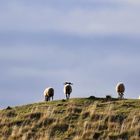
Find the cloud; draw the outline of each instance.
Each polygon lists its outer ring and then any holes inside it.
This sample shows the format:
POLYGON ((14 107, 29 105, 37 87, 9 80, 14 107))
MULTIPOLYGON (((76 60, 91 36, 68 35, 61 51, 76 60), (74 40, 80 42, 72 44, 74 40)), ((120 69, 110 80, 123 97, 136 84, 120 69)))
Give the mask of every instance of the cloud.
POLYGON ((131 5, 132 4, 135 6, 140 6, 140 1, 138 0, 127 0, 123 1, 131 5))
POLYGON ((39 3, 43 4, 38 6, 34 4, 32 4, 36 6, 31 6, 28 2, 24 3, 18 2, 16 0, 15 4, 6 5, 7 9, 8 10, 2 9, 0 18, 1 16, 0 30, 27 31, 35 31, 33 32, 42 31, 53 31, 66 33, 71 34, 76 34, 80 36, 95 34, 134 34, 139 35, 140 33, 139 27, 140 21, 138 17, 138 13, 140 12, 139 8, 136 4, 140 3, 137 1, 117 1, 113 2, 109 0, 110 1, 105 1, 108 3, 112 3, 119 6, 116 8, 110 8, 114 6, 108 4, 108 6, 107 7, 106 3, 102 1, 96 2, 98 1, 87 1, 89 7, 92 2, 94 6, 95 5, 97 4, 99 5, 95 7, 101 7, 99 6, 105 5, 105 6, 99 9, 94 7, 93 9, 84 8, 85 1, 80 2, 80 6, 78 7, 72 8, 75 2, 77 7, 79 1, 71 2, 71 6, 68 6, 65 1, 61 1, 64 8, 66 4, 68 8, 68 10, 64 11, 63 8, 58 8, 55 4, 56 1, 52 2, 48 1, 43 6, 44 1, 39 3), (129 4, 133 2, 133 5, 129 4))

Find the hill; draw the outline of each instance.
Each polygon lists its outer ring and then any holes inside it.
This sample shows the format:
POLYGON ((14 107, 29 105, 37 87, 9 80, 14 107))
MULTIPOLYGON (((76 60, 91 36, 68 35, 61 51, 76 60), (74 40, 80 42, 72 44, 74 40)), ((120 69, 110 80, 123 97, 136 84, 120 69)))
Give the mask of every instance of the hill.
POLYGON ((37 103, 5 109, 0 111, 0 140, 60 140, 84 140, 101 139, 116 140, 121 139, 128 140, 126 139, 134 140, 138 140, 140 136, 140 100, 124 100, 110 99, 96 98, 92 97, 90 98, 81 98, 71 99, 67 101, 63 100, 58 101, 44 102, 37 103))

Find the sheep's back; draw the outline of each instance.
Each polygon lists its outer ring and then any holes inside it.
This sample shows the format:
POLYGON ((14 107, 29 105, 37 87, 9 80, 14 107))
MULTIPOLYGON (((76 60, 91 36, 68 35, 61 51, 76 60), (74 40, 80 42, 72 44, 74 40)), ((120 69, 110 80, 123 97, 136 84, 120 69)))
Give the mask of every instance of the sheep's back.
POLYGON ((54 96, 54 89, 52 88, 47 88, 46 90, 45 88, 44 95, 45 96, 51 96, 49 97, 54 96))
POLYGON ((124 93, 125 89, 125 87, 123 83, 118 83, 116 87, 116 91, 119 93, 124 93))
POLYGON ((66 94, 70 94, 72 92, 72 88, 71 85, 65 85, 64 88, 64 93, 66 94))

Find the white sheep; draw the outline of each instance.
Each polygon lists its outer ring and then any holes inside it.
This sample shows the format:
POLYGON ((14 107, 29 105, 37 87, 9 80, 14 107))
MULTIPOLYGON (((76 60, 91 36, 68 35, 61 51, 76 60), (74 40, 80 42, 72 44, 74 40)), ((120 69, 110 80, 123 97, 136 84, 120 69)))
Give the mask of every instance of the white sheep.
POLYGON ((119 82, 116 86, 116 91, 118 94, 118 98, 122 99, 124 95, 125 89, 125 88, 124 84, 120 82, 120 84, 119 82))
POLYGON ((54 92, 54 89, 51 87, 49 87, 45 89, 44 92, 45 101, 50 101, 51 96, 53 101, 54 92))
POLYGON ((137 99, 140 99, 140 95, 139 98, 137 99))
POLYGON ((72 86, 70 86, 74 84, 70 82, 65 82, 64 85, 64 94, 66 95, 66 99, 69 99, 70 97, 71 91, 72 93, 72 86))

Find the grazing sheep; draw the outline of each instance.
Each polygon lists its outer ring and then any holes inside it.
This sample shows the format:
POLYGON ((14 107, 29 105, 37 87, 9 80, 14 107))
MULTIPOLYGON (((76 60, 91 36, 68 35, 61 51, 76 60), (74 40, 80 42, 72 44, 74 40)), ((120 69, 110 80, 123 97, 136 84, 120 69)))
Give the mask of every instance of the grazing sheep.
POLYGON ((54 89, 51 87, 49 87, 45 89, 44 93, 45 101, 50 101, 51 96, 53 101, 54 92, 54 89))
POLYGON ((116 91, 118 94, 118 98, 122 99, 124 95, 125 87, 123 83, 118 83, 116 87, 116 91))
POLYGON ((69 99, 70 97, 71 91, 72 93, 72 86, 70 86, 74 84, 70 82, 65 82, 64 85, 64 94, 66 95, 66 99, 69 99))
POLYGON ((137 99, 140 99, 140 95, 139 98, 137 99))

